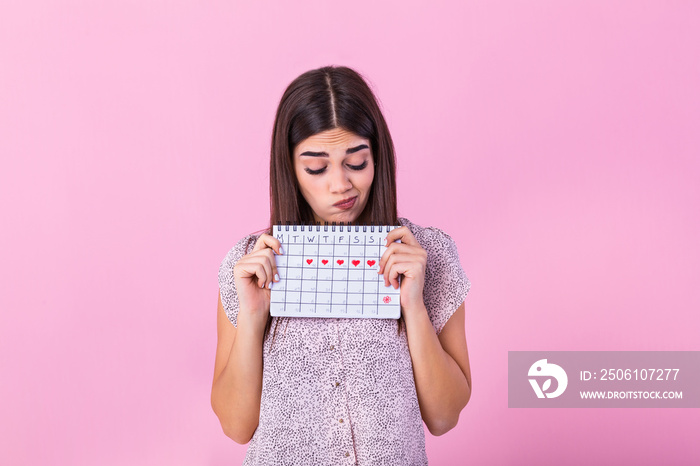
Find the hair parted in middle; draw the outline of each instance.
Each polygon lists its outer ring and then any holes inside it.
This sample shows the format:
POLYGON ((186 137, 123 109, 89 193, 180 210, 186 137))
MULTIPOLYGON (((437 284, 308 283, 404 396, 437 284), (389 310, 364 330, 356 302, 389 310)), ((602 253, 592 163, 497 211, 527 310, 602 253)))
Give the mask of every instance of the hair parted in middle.
MULTIPOLYGON (((270 223, 268 234, 272 234, 272 226, 288 223, 314 223, 313 212, 301 193, 294 169, 293 153, 296 146, 305 139, 327 130, 340 128, 355 134, 370 141, 372 154, 375 163, 374 176, 367 204, 353 224, 398 225, 396 186, 396 165, 394 145, 387 125, 375 96, 363 77, 355 70, 342 66, 327 66, 302 73, 285 90, 278 107, 272 134, 270 164, 270 223)), ((269 315, 263 338, 269 337, 273 318, 269 315)), ((272 339, 273 343, 281 319, 276 316, 272 339)), ((404 319, 402 314, 397 323, 397 333, 401 333, 404 319)))
POLYGON ((270 165, 270 225, 305 222, 310 224, 314 219, 313 212, 301 193, 294 169, 293 152, 295 147, 304 140, 323 131, 340 128, 370 140, 372 153, 375 163, 375 174, 366 207, 354 224, 398 225, 396 193, 396 167, 394 147, 388 127, 374 95, 363 77, 353 69, 342 66, 325 66, 302 74, 287 87, 278 106, 272 135, 270 165))

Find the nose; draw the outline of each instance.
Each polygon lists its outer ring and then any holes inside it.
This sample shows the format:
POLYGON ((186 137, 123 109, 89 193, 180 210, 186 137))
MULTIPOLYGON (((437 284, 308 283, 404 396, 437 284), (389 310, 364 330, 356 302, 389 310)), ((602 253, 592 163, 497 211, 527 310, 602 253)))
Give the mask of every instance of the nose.
POLYGON ((329 189, 331 193, 337 194, 341 194, 348 191, 352 188, 352 184, 347 175, 346 171, 341 167, 335 167, 330 171, 329 184, 329 189))

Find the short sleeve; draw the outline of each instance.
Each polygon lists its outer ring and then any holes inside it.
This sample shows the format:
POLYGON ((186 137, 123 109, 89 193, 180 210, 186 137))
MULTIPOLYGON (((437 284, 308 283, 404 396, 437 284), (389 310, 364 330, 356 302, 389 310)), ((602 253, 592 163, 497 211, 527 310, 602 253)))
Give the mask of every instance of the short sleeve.
POLYGON ((453 239, 442 230, 432 227, 423 228, 406 221, 408 227, 428 254, 423 295, 428 314, 437 334, 441 332, 446 323, 462 303, 466 297, 471 285, 461 265, 456 245, 453 239))
POLYGON ((219 286, 222 304, 227 316, 233 325, 237 327, 237 318, 239 302, 236 290, 234 279, 233 268, 240 258, 249 253, 253 248, 257 239, 256 235, 249 235, 238 241, 227 253, 223 259, 220 266, 218 276, 219 286))

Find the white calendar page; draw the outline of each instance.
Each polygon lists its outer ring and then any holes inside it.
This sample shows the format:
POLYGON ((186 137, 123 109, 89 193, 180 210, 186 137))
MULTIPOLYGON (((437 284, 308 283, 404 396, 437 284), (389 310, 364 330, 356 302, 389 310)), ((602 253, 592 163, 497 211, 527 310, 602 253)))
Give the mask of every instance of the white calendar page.
POLYGON ((400 290, 384 284, 384 276, 378 274, 379 260, 386 249, 384 245, 387 233, 397 227, 389 226, 275 225, 271 234, 281 242, 284 254, 275 255, 280 281, 272 283, 270 311, 271 316, 366 318, 389 318, 398 319, 400 315, 400 290))

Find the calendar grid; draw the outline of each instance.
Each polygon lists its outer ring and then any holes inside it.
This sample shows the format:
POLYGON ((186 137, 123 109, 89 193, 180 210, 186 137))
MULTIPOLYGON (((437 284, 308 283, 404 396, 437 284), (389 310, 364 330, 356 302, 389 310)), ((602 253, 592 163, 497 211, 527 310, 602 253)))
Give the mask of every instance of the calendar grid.
MULTIPOLYGON (((328 309, 329 309, 329 314, 332 314, 333 310, 332 289, 335 279, 334 274, 335 276, 335 269, 334 264, 335 263, 331 262, 331 297, 328 309)), ((335 240, 331 248, 332 254, 332 259, 330 260, 334 261, 335 255, 335 240)), ((326 231, 327 231, 327 226, 325 227, 326 231)))
MULTIPOLYGON (((317 244, 316 257, 315 259, 316 267, 319 267, 320 261, 319 256, 320 258, 320 244, 317 244)), ((316 275, 315 290, 318 295, 318 278, 319 274, 317 271, 316 275)), ((315 301, 316 305, 313 312, 318 313, 318 300, 317 295, 315 301)))
MULTIPOLYGON (((380 288, 378 285, 377 288, 376 297, 376 301, 377 315, 379 311, 380 290, 380 288)), ((382 254, 382 249, 381 244, 380 242, 379 249, 379 253, 381 257, 382 254)), ((377 261, 377 265, 379 268, 379 261, 377 261)))
MULTIPOLYGON (((376 292, 374 298, 374 303, 370 303, 371 307, 371 311, 370 309, 371 314, 377 314, 378 310, 377 299, 376 292)), ((365 255, 367 256, 372 255, 373 250, 367 251, 367 243, 365 244, 366 251, 365 255)), ((379 247, 373 245, 369 247, 372 248, 376 248, 377 254, 379 251, 379 247)), ((373 266, 370 266, 370 271, 374 272, 373 266)), ((378 265, 378 260, 377 263, 377 271, 379 266, 378 265)), ((377 291, 379 287, 377 282, 377 291)), ((377 273, 376 275, 378 277, 379 277, 377 273)))
MULTIPOLYGON (((363 261, 361 265, 364 269, 367 259, 366 260, 367 254, 367 236, 364 237, 363 246, 363 261)), ((365 299, 365 293, 363 292, 360 297, 360 303, 361 309, 365 309, 364 303, 365 299)), ((365 280, 367 274, 366 270, 363 270, 363 280, 365 280)))
MULTIPOLYGON (((284 261, 285 265, 285 270, 284 277, 282 278, 286 279, 288 276, 289 262, 287 258, 286 257, 284 261)), ((287 294, 288 288, 286 285, 284 288, 284 298, 283 302, 287 302, 287 294)))
MULTIPOLYGON (((365 298, 370 298, 364 294, 362 296, 362 308, 367 309, 370 314, 375 314, 372 310, 371 303, 365 304, 365 298)), ((363 279, 367 279, 368 274, 372 273, 372 266, 370 266, 366 258, 362 265, 363 269, 366 263, 370 267, 365 270, 363 279)), ((367 248, 368 248, 367 242, 367 238, 365 235, 365 252, 364 256, 369 257, 373 255, 371 248, 368 252, 367 248)))
POLYGON ((300 286, 299 299, 299 307, 297 312, 301 312, 303 305, 304 288, 303 287, 304 283, 303 278, 304 280, 304 270, 303 265, 304 255, 303 257, 304 249, 304 244, 302 241, 301 246, 301 253, 297 255, 300 257, 298 259, 300 275, 299 274, 300 283, 299 288, 300 286))
POLYGON ((285 254, 274 257, 283 276, 272 287, 270 315, 276 316, 320 317, 389 318, 400 318, 400 306, 399 291, 384 285, 384 277, 377 273, 380 256, 387 249, 383 245, 387 234, 394 226, 344 226, 274 225, 273 233, 283 246, 285 254))
MULTIPOLYGON (((345 310, 343 311, 345 314, 349 314, 348 309, 349 304, 350 306, 350 262, 345 261, 345 265, 348 269, 348 280, 347 285, 345 288, 345 310)), ((350 257, 350 245, 348 245, 348 257, 350 257)))

